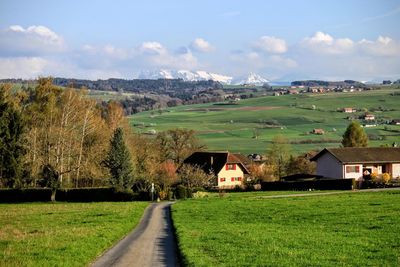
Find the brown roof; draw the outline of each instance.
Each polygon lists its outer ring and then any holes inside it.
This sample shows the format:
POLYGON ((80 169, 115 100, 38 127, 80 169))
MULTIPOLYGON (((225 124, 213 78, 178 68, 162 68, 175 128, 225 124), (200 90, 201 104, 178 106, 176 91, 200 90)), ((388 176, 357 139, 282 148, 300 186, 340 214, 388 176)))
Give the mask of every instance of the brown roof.
POLYGON ((241 165, 244 173, 248 174, 249 172, 247 168, 245 163, 241 159, 241 154, 235 154, 231 153, 227 152, 195 152, 190 156, 184 160, 184 164, 188 164, 195 165, 203 169, 206 173, 214 172, 214 174, 218 174, 223 167, 228 163, 235 163, 241 165))
POLYGON ((347 147, 345 148, 326 148, 310 159, 315 162, 319 157, 326 153, 330 153, 342 163, 389 163, 400 162, 400 148, 386 147, 380 147, 358 148, 347 147))

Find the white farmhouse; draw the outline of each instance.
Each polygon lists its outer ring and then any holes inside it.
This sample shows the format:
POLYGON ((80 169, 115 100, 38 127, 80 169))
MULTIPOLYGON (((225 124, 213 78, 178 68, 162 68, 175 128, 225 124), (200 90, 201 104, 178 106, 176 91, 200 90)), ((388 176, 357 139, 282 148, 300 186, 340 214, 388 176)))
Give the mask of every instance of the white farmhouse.
POLYGON ((244 178, 249 172, 246 166, 248 159, 244 156, 240 154, 236 154, 227 152, 195 152, 184 161, 184 164, 189 164, 200 168, 207 173, 215 175, 216 183, 217 187, 221 189, 224 188, 232 188, 243 185, 244 178))

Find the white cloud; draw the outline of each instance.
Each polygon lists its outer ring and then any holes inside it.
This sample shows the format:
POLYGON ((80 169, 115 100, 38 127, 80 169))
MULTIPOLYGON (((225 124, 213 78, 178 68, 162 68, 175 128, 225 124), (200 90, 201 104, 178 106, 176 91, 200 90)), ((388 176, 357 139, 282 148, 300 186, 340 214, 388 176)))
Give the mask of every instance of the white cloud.
POLYGON ((205 40, 201 38, 196 38, 191 44, 191 48, 196 51, 204 53, 207 53, 212 51, 215 49, 210 43, 205 40))
POLYGON ((45 59, 38 57, 19 57, 15 58, 0 58, 0 78, 2 79, 15 77, 27 79, 36 78, 43 73, 44 70, 48 63, 45 59))
POLYGON ((270 54, 260 53, 253 51, 249 51, 251 52, 231 53, 229 60, 233 63, 228 64, 228 68, 233 70, 236 75, 245 75, 249 72, 253 72, 261 74, 270 77, 277 77, 281 76, 286 72, 292 69, 294 69, 298 66, 297 62, 293 59, 284 56, 280 54, 270 54))
POLYGON ((335 39, 331 35, 318 31, 311 37, 307 37, 302 41, 302 45, 306 48, 312 51, 317 53, 328 54, 342 54, 351 52, 354 47, 354 43, 351 39, 347 38, 343 38, 335 39))
POLYGON ((144 42, 136 49, 136 53, 133 60, 137 60, 140 65, 142 69, 151 68, 159 68, 178 69, 183 68, 188 69, 192 69, 196 67, 198 62, 196 57, 192 53, 189 49, 179 49, 177 53, 172 53, 159 42, 144 42))
POLYGON ((279 54, 287 52, 288 48, 285 40, 281 39, 271 36, 263 36, 254 44, 254 48, 270 53, 279 54))
POLYGON ((361 50, 367 54, 375 56, 400 56, 400 42, 394 40, 389 37, 379 36, 376 41, 372 41, 364 39, 357 43, 360 46, 361 50))
POLYGON ((143 42, 138 48, 138 50, 142 53, 153 55, 162 55, 167 53, 167 52, 166 48, 162 47, 164 46, 158 42, 153 41, 151 42, 143 42))
POLYGON ((63 38, 50 29, 44 26, 30 26, 26 29, 19 25, 13 25, 1 31, 0 32, 0 54, 4 56, 36 56, 49 54, 64 51, 65 45, 63 38))

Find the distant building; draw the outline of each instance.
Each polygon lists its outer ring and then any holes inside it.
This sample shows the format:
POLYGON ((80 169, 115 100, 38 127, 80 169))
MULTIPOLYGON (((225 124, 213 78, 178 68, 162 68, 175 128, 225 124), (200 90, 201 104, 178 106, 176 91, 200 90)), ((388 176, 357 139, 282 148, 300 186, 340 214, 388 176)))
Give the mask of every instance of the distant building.
POLYGON ((346 107, 348 108, 343 108, 343 112, 346 113, 352 113, 356 112, 356 109, 355 109, 351 107, 346 107))
POLYGON ((400 119, 393 119, 390 123, 390 124, 395 125, 400 125, 400 119))
POLYGON ((325 131, 322 129, 316 128, 312 130, 313 135, 314 134, 321 135, 325 134, 325 131))
POLYGON ((371 114, 367 114, 369 113, 365 114, 362 118, 367 121, 369 120, 370 121, 375 120, 375 115, 371 114))
POLYGON ((290 94, 299 94, 299 91, 297 90, 287 90, 287 93, 290 94))

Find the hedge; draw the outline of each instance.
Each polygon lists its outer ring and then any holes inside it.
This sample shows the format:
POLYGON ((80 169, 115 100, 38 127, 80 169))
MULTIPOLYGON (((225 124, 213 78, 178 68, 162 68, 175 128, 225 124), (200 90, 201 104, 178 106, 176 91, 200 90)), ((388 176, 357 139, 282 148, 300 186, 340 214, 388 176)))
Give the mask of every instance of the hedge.
MULTIPOLYGON (((75 189, 58 189, 56 195, 56 201, 79 202, 91 202, 114 201, 125 201, 144 200, 139 193, 115 191, 113 188, 77 188, 75 189)), ((36 202, 43 201, 43 202, 50 201, 51 194, 51 190, 47 188, 33 188, 31 189, 0 189, 0 203, 32 202, 36 202)))
POLYGON ((317 190, 351 190, 356 188, 355 179, 316 179, 318 180, 300 181, 289 181, 267 182, 261 182, 261 189, 264 191, 268 191, 291 190, 310 190, 308 189, 317 190))

